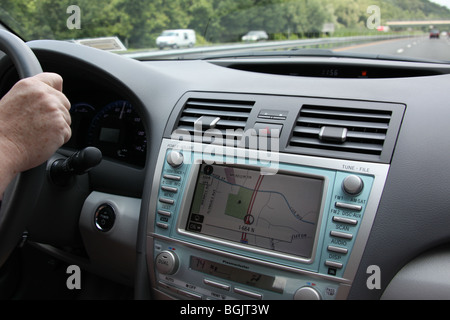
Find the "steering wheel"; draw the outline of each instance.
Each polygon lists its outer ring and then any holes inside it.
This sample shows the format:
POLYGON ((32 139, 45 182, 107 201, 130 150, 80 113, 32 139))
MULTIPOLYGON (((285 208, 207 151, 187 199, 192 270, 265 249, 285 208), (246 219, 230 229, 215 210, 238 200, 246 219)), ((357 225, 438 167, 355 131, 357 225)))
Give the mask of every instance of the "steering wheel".
MULTIPOLYGON (((14 180, 9 185, 4 194, 0 210, 0 268, 17 245, 25 229, 27 220, 33 212, 33 209, 38 199, 40 190, 44 180, 46 168, 45 163, 37 167, 18 174, 14 180)), ((12 61, 21 79, 33 76, 43 72, 38 60, 32 51, 21 39, 9 32, 4 30, 0 30, 0 50, 4 52, 12 61)))

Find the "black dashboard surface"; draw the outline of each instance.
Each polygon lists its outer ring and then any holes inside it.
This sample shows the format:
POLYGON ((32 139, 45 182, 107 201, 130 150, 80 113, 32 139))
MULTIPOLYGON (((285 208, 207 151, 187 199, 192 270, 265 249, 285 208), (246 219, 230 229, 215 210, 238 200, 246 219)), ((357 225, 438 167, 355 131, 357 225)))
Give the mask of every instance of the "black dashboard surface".
MULTIPOLYGON (((393 145, 389 171, 373 226, 348 298, 353 299, 379 299, 390 281, 400 269, 415 257, 450 240, 450 201, 448 183, 450 176, 448 168, 450 137, 448 122, 450 94, 448 88, 450 77, 447 73, 410 77, 344 78, 330 78, 282 75, 237 70, 205 61, 155 61, 141 62, 72 44, 48 41, 30 42, 46 71, 60 72, 67 80, 64 84, 71 102, 80 108, 79 113, 95 111, 88 120, 75 116, 74 140, 66 146, 67 150, 85 145, 93 131, 92 124, 112 110, 112 118, 120 118, 122 110, 128 110, 127 100, 137 112, 129 120, 134 139, 122 150, 108 150, 106 146, 107 161, 92 171, 92 188, 116 194, 142 197, 136 248, 137 255, 135 280, 136 296, 140 298, 151 297, 145 261, 146 247, 145 238, 148 206, 159 149, 163 137, 172 130, 170 119, 178 118, 176 107, 185 94, 198 92, 217 95, 240 94, 254 95, 263 100, 267 97, 296 97, 313 100, 318 103, 330 100, 340 103, 347 101, 352 104, 384 104, 404 106, 404 114, 399 123, 399 132, 393 145), (379 266, 382 273, 381 289, 369 289, 366 285, 368 268, 371 264, 379 266), (123 155, 133 148, 135 153, 126 160, 123 155)), ((353 60, 348 57, 333 61, 336 65, 367 64, 372 67, 389 68, 395 65, 405 69, 436 67, 418 63, 353 60)), ((285 68, 291 64, 326 65, 330 58, 282 58, 285 68)), ((119 134, 118 127, 100 125, 104 130, 103 142, 117 141, 119 134)), ((274 110, 284 106, 273 105, 274 110)), ((319 157, 327 157, 325 152, 319 157)))

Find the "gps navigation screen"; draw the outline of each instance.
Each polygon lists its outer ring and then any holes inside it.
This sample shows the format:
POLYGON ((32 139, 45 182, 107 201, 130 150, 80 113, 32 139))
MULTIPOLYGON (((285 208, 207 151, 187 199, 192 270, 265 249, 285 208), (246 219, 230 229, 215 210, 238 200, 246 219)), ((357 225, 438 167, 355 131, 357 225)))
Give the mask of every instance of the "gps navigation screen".
POLYGON ((320 178, 285 174, 263 175, 257 170, 227 166, 202 164, 197 182, 189 218, 186 226, 187 230, 247 245, 308 258, 311 258, 320 211, 324 180, 320 178))

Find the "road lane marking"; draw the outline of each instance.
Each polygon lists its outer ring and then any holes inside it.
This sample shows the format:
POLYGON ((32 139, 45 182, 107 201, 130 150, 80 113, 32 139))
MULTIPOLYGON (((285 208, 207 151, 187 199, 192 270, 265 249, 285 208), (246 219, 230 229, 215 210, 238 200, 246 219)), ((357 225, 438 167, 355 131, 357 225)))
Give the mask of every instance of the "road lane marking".
POLYGON ((367 43, 349 46, 333 49, 333 51, 342 51, 351 50, 357 48, 367 47, 369 46, 381 44, 385 43, 392 42, 400 40, 405 40, 403 39, 397 39, 397 38, 395 39, 381 40, 367 43))

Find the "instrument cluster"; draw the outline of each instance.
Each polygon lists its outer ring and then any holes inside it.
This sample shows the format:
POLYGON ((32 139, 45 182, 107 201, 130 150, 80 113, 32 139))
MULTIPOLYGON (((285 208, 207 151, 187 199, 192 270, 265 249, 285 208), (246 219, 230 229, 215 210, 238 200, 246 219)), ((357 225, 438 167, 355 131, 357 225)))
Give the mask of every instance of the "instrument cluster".
POLYGON ((91 101, 87 100, 72 102, 70 111, 72 119, 72 136, 70 140, 66 145, 68 148, 81 149, 88 146, 94 146, 101 150, 104 158, 108 158, 115 161, 121 162, 139 167, 144 167, 146 159, 146 149, 147 141, 145 129, 141 118, 130 101, 122 99, 117 99, 105 101, 91 101))

